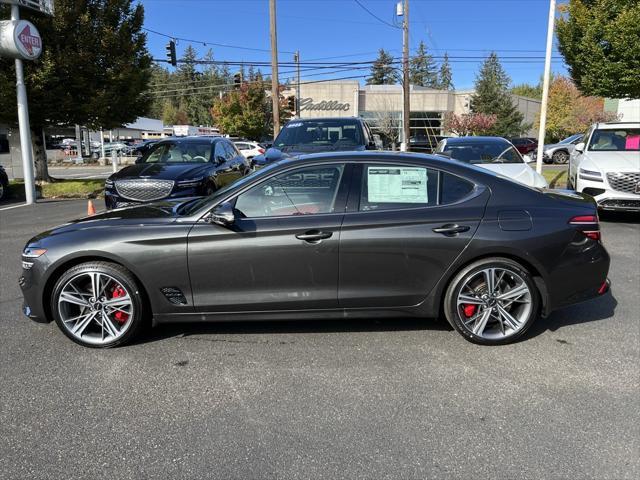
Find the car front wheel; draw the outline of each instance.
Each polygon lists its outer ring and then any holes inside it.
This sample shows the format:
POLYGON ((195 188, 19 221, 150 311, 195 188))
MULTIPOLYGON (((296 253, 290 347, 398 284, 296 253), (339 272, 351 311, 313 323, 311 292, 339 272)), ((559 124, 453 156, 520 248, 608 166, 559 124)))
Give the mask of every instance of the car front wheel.
POLYGON ((51 302, 51 310, 58 326, 66 336, 80 345, 96 348, 104 348, 122 345, 132 340, 139 332, 144 324, 147 313, 140 288, 131 273, 122 266, 107 262, 96 261, 84 263, 70 268, 59 278, 54 287, 51 302))
POLYGON ((474 343, 486 345, 495 345, 511 343, 526 332, 538 315, 539 303, 538 291, 530 274, 518 263, 506 258, 487 258, 469 265, 456 275, 448 287, 444 302, 444 310, 448 320, 464 338, 474 343))
POLYGON ((569 159, 569 154, 565 151, 558 151, 553 154, 552 159, 553 159, 553 163, 558 164, 566 164, 569 159))

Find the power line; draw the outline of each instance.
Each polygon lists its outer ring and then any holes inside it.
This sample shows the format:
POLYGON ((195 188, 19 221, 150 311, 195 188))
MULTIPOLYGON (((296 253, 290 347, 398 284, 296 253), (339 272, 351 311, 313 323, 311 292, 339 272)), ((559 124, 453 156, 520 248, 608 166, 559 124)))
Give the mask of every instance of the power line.
POLYGON ((364 10, 371 16, 376 19, 380 22, 386 25, 395 29, 398 29, 399 27, 382 19, 373 13, 358 0, 354 0, 354 2, 358 5, 364 10))

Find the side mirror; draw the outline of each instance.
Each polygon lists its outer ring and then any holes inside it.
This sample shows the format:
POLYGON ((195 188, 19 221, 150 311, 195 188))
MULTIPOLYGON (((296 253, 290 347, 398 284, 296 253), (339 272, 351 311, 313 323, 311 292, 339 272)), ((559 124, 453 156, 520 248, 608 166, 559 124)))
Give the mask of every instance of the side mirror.
POLYGON ((575 150, 580 153, 583 153, 585 148, 585 144, 584 142, 580 142, 575 146, 575 150))
POLYGON ((220 165, 226 161, 226 158, 220 155, 215 157, 216 164, 220 165))
POLYGON ((227 227, 233 224, 235 220, 235 217, 232 204, 228 202, 226 202, 216 206, 212 211, 209 217, 210 224, 211 223, 227 227))

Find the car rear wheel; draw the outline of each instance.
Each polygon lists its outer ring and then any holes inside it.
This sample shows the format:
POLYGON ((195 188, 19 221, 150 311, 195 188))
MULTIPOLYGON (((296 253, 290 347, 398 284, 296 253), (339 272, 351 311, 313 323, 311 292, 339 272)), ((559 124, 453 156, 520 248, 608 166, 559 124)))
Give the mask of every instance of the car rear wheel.
POLYGON ((448 320, 463 337, 471 342, 486 345, 495 345, 511 343, 526 332, 538 315, 539 305, 538 291, 530 274, 520 264, 505 258, 487 258, 474 263, 463 269, 452 281, 448 287, 444 302, 444 310, 448 320))
POLYGON ((4 198, 6 190, 4 183, 1 180, 0 183, 0 200, 2 200, 4 198))
POLYGON ((120 265, 98 261, 84 263, 73 267, 66 271, 55 284, 51 302, 51 310, 58 327, 73 341, 84 346, 96 348, 104 348, 122 345, 132 340, 139 332, 145 322, 147 314, 141 291, 131 273, 120 265))
POLYGON ((552 157, 553 161, 553 163, 558 164, 566 164, 569 159, 569 154, 565 151, 560 150, 560 151, 555 152, 552 157))

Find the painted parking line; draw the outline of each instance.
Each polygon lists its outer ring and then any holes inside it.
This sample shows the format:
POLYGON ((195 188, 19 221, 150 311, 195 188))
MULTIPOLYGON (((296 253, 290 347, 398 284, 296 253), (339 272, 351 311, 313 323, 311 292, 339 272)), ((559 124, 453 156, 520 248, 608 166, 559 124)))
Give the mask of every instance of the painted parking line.
POLYGON ((13 209, 28 206, 28 204, 24 203, 22 204, 20 204, 7 207, 1 208, 0 207, 0 211, 10 210, 13 209))

